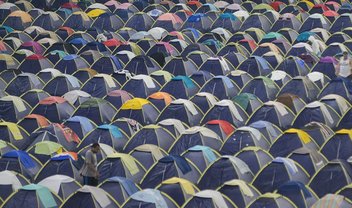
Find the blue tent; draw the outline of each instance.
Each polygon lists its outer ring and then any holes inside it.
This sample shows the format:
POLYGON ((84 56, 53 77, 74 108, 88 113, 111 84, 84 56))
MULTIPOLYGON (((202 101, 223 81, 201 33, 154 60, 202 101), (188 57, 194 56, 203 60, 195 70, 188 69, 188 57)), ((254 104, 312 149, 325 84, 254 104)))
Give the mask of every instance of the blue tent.
POLYGON ((108 156, 98 164, 98 169, 100 176, 98 181, 102 182, 109 178, 116 176, 120 177, 124 177, 131 180, 135 183, 138 183, 146 173, 146 171, 142 165, 134 158, 131 156, 127 154, 119 153, 115 153, 108 156))
POLYGON ((352 131, 348 129, 342 129, 338 131, 322 145, 320 152, 330 161, 336 159, 348 160, 351 155, 349 150, 352 145, 351 139, 352 141, 352 139, 351 135, 352 131))
POLYGON ((127 143, 124 148, 124 152, 128 153, 132 151, 139 146, 145 144, 150 144, 155 145, 164 150, 164 151, 168 151, 171 145, 174 143, 175 139, 173 135, 166 129, 162 127, 154 125, 149 125, 145 126, 137 132, 132 136, 131 137, 127 143))
POLYGON ((32 180, 34 177, 38 172, 42 166, 42 164, 36 159, 31 155, 23 151, 13 150, 1 155, 0 162, 0 171, 4 171, 7 170, 16 172, 21 174, 27 178, 27 179, 32 180))
POLYGON ((309 176, 301 166, 297 163, 290 159, 286 158, 277 157, 260 171, 258 173, 253 180, 252 185, 258 189, 262 193, 271 192, 275 190, 285 183, 294 180, 299 181, 304 184, 307 184, 309 180, 309 176), (279 170, 280 174, 277 174, 279 170))
POLYGON ((332 160, 317 172, 316 173, 311 179, 308 185, 317 195, 320 198, 329 193, 334 193, 350 183, 352 179, 352 172, 350 164, 349 164, 342 160, 332 160))
POLYGON ((77 147, 80 150, 86 147, 91 145, 93 143, 101 143, 109 145, 117 151, 121 151, 127 142, 129 137, 116 126, 112 125, 105 124, 99 126, 95 129, 91 131, 85 136, 77 147))
POLYGON ((202 176, 198 182, 198 186, 201 190, 210 189, 215 189, 223 185, 227 181, 234 179, 239 179, 248 182, 252 181, 253 177, 253 174, 245 162, 236 157, 232 156, 224 155, 226 156, 222 156, 213 162, 204 172, 202 176))
POLYGON ((170 118, 174 118, 179 120, 190 126, 195 126, 199 125, 201 120, 203 116, 203 114, 201 111, 195 104, 188 100, 181 99, 177 99, 177 100, 172 101, 160 114, 157 120, 159 122, 165 119, 170 118))
POLYGON ((297 207, 307 208, 314 204, 318 199, 318 198, 314 192, 308 187, 302 183, 298 181, 291 181, 282 185, 278 188, 277 193, 282 195, 286 197, 292 201, 297 207))
POLYGON ((217 151, 219 150, 223 143, 220 137, 213 131, 205 127, 202 127, 196 126, 186 130, 181 134, 170 148, 169 151, 170 154, 179 155, 181 154, 188 149, 192 147, 197 145, 206 146, 213 149, 217 151))
POLYGON ((265 76, 271 73, 272 69, 273 70, 266 60, 264 58, 257 56, 250 56, 249 58, 240 64, 237 68, 239 70, 240 70, 244 71, 248 73, 252 76, 256 77, 257 76, 265 76))
POLYGON ((48 188, 40 185, 33 184, 29 184, 22 187, 18 190, 6 200, 2 206, 7 208, 14 207, 20 207, 24 205, 22 204, 28 204, 37 205, 37 207, 57 207, 61 205, 62 201, 60 197, 53 192, 48 188))
POLYGON ((170 155, 164 157, 151 167, 140 182, 142 188, 154 188, 159 185, 162 181, 175 177, 186 179, 193 183, 196 183, 200 176, 200 172, 190 161, 183 157, 174 155, 170 155))
POLYGON ((234 155, 239 152, 244 148, 251 146, 252 147, 256 147, 261 148, 265 150, 269 150, 270 143, 260 132, 260 131, 254 128, 250 127, 239 127, 228 137, 221 148, 220 152, 224 155, 234 155))
POLYGON ((230 99, 237 95, 239 91, 239 87, 234 83, 231 80, 231 79, 225 76, 216 76, 206 82, 200 90, 200 92, 206 92, 210 93, 216 97, 220 100, 226 99, 230 99))

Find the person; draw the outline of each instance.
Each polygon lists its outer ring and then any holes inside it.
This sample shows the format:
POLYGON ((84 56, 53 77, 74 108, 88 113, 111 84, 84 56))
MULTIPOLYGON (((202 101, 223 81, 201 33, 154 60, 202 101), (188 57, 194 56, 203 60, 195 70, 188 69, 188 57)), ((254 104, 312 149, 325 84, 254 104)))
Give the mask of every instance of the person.
POLYGON ((351 79, 352 77, 352 61, 350 57, 348 56, 348 52, 344 50, 343 55, 339 60, 338 67, 337 65, 336 71, 336 75, 342 77, 351 79))
POLYGON ((83 181, 84 185, 96 186, 98 185, 98 181, 99 173, 97 169, 97 160, 96 155, 100 150, 100 145, 97 143, 93 143, 95 144, 92 144, 90 149, 87 152, 86 151, 84 164, 80 172, 81 176, 83 176, 83 181))

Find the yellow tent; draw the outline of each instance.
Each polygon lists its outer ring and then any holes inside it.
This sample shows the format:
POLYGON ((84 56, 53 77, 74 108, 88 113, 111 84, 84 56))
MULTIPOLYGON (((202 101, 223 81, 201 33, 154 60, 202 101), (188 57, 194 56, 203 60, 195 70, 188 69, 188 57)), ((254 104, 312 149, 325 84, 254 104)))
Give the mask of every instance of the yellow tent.
POLYGON ((142 107, 146 104, 150 104, 150 102, 148 100, 140 98, 135 98, 130 100, 129 100, 122 105, 121 109, 124 110, 138 110, 142 109, 142 107))
POLYGON ((86 14, 91 18, 95 18, 98 17, 102 14, 106 13, 107 12, 101 9, 94 9, 90 11, 86 14))

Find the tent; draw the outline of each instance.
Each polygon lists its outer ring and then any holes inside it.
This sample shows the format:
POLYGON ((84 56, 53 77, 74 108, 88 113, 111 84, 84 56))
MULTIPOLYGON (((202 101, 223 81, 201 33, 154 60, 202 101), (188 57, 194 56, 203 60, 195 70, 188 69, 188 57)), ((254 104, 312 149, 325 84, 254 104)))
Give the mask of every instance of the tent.
POLYGON ((131 99, 132 99, 133 96, 128 93, 127 91, 121 90, 114 90, 110 92, 103 98, 103 99, 109 102, 117 109, 118 109, 127 101, 131 99))
POLYGON ((326 207, 326 203, 332 204, 334 206, 338 206, 342 208, 349 207, 352 205, 352 202, 348 199, 340 195, 332 194, 328 194, 326 195, 314 203, 311 207, 314 208, 322 207, 326 207))
POLYGON ((9 197, 13 192, 15 192, 21 188, 21 187, 29 184, 29 181, 22 175, 18 173, 6 170, 0 172, 0 175, 3 180, 0 181, 0 188, 1 192, 0 197, 2 201, 3 201, 9 197))
POLYGON ((338 95, 332 94, 331 95, 327 95, 321 98, 320 101, 331 107, 341 116, 345 114, 348 110, 350 106, 349 102, 342 97, 338 95))
POLYGON ((78 79, 71 75, 63 74, 64 75, 59 75, 55 77, 46 83, 46 84, 43 88, 43 90, 53 96, 62 96, 66 93, 73 90, 78 90, 81 86, 81 85, 78 79))
POLYGON ((317 150, 319 146, 315 143, 315 142, 305 131, 298 129, 291 128, 282 133, 272 144, 269 151, 272 156, 275 157, 286 157, 290 154, 297 149, 302 148, 306 148, 310 150, 317 150))
POLYGON ((304 76, 308 74, 310 69, 308 67, 303 60, 298 57, 290 56, 289 56, 280 63, 276 68, 276 70, 279 70, 284 71, 288 74, 293 77, 300 76, 304 76))
POLYGON ((89 94, 83 91, 79 90, 74 90, 67 92, 61 96, 65 99, 72 105, 76 108, 84 102, 91 98, 92 96, 89 94))
POLYGON ((269 206, 282 208, 286 207, 288 208, 292 208, 296 207, 294 203, 288 198, 279 194, 275 193, 266 193, 260 196, 247 207, 252 208, 257 208, 265 206, 269 206))
POLYGON ((193 196, 192 195, 198 192, 198 188, 193 184, 190 182, 186 180, 181 178, 173 177, 162 182, 156 189, 166 194, 176 202, 179 206, 183 205, 185 201, 186 201, 193 196))
POLYGON ((86 30, 91 26, 92 22, 91 18, 85 13, 84 12, 76 11, 77 12, 73 12, 65 21, 62 26, 68 27, 76 31, 82 31, 86 30))
POLYGON ((98 170, 100 175, 99 180, 101 182, 111 177, 117 176, 122 177, 128 178, 129 179, 136 183, 138 183, 142 178, 145 175, 146 171, 142 165, 134 158, 131 156, 127 154, 119 153, 113 153, 103 160, 98 164, 98 170))
POLYGON ((176 76, 180 75, 185 76, 189 76, 196 72, 198 69, 198 68, 195 63, 190 60, 190 59, 179 57, 174 57, 164 65, 163 70, 166 71, 170 72, 172 75, 176 76))
POLYGON ((254 78, 248 73, 244 71, 240 70, 234 70, 236 71, 231 71, 231 73, 227 75, 238 87, 242 89, 244 85, 254 78))
POLYGON ((117 151, 121 151, 129 139, 127 135, 118 128, 117 126, 109 124, 103 124, 91 131, 85 136, 77 147, 77 149, 81 150, 82 149, 91 146, 91 144, 96 143, 100 143, 105 144, 111 147, 117 151))
POLYGON ((9 171, 13 171, 23 175, 25 177, 30 180, 34 178, 34 177, 38 172, 42 165, 38 160, 31 155, 30 155, 26 152, 18 150, 13 150, 1 155, 0 162, 0 170, 3 171, 7 170, 9 171))
POLYGON ((278 96, 276 100, 281 103, 285 105, 290 108, 290 110, 296 114, 300 112, 305 106, 306 104, 299 96, 288 93, 285 93, 278 96))
POLYGON ((153 18, 151 17, 146 13, 142 12, 137 12, 139 13, 136 13, 128 19, 128 20, 125 25, 127 27, 129 27, 136 30, 137 31, 148 31, 152 26, 154 22, 153 18))
POLYGON ((157 70, 159 71, 156 71, 150 74, 151 77, 153 78, 162 86, 166 83, 170 81, 173 76, 172 74, 166 71, 162 70, 157 70))
POLYGON ((52 122, 59 123, 70 117, 73 113, 75 109, 68 101, 63 98, 54 96, 50 96, 40 101, 37 106, 32 109, 31 114, 36 114, 44 116, 46 116, 48 120, 52 122))
POLYGON ((271 31, 278 31, 281 29, 286 28, 290 28, 295 30, 298 31, 301 26, 302 23, 300 21, 294 14, 290 13, 285 13, 280 16, 279 19, 274 22, 271 28, 271 31))
POLYGON ((40 89, 43 87, 43 83, 42 82, 36 75, 29 73, 21 73, 13 79, 12 80, 4 89, 4 91, 11 95, 16 96, 21 96, 21 95, 29 90, 36 89, 40 89))
POLYGON ((87 207, 91 207, 96 208, 101 207, 118 208, 119 206, 113 198, 109 195, 102 189, 97 187, 89 186, 86 185, 74 192, 70 197, 65 200, 61 206, 61 207, 65 208, 74 207, 80 208, 87 207))
POLYGON ((253 13, 253 15, 251 15, 245 20, 243 22, 240 29, 242 31, 244 31, 252 27, 261 29, 265 32, 267 32, 270 30, 271 24, 270 20, 264 15, 259 13, 253 13))
POLYGON ((351 199, 351 185, 348 185, 344 187, 337 192, 335 193, 341 195, 349 199, 350 201, 351 199))
POLYGON ((215 76, 206 82, 200 90, 200 92, 205 92, 210 93, 220 100, 225 99, 230 99, 234 97, 239 92, 239 88, 236 84, 231 81, 231 79, 225 76, 215 76))
POLYGON ((298 207, 310 207, 316 202, 318 198, 314 192, 308 187, 300 182, 296 181, 291 181, 284 184, 278 188, 277 193, 288 198, 289 199, 298 207))
POLYGON ((64 200, 68 198, 71 194, 75 193, 77 190, 81 188, 81 185, 71 177, 63 175, 55 175, 48 177, 38 183, 38 185, 48 188, 52 193, 54 193, 64 200))
POLYGON ((314 83, 307 77, 298 76, 287 82, 281 89, 278 95, 281 95, 285 93, 288 93, 299 96, 304 101, 308 103, 314 101, 317 97, 319 93, 319 89, 315 83, 314 83))
POLYGON ((134 148, 129 154, 132 156, 144 166, 147 170, 151 168, 153 165, 155 163, 160 159, 167 155, 165 151, 159 147, 155 145, 151 144, 144 144, 134 148))
POLYGON ((46 98, 50 96, 51 95, 43 90, 32 89, 34 90, 30 90, 23 94, 22 94, 21 98, 26 102, 32 107, 36 107, 34 106, 41 100, 46 98))
POLYGON ((154 188, 159 185, 163 181, 164 181, 173 177, 177 177, 185 179, 193 183, 196 183, 200 175, 199 170, 187 159, 181 156, 171 155, 162 158, 150 168, 142 179, 140 183, 142 188, 146 189, 147 188, 154 188))
POLYGON ((137 121, 143 125, 151 124, 155 123, 159 114, 159 112, 156 107, 147 100, 145 99, 139 98, 135 98, 130 100, 129 100, 123 104, 119 111, 116 114, 115 119, 118 118, 124 117, 136 120, 137 121))
POLYGON ((234 156, 224 155, 219 158, 212 163, 204 172, 198 182, 198 186, 201 190, 210 189, 215 189, 223 184, 227 181, 234 179, 238 179, 243 180, 247 182, 251 181, 253 177, 253 174, 245 162, 234 156))
POLYGON ((337 64, 337 60, 333 57, 323 57, 321 58, 320 58, 319 62, 315 64, 311 71, 314 72, 320 72, 327 76, 331 79, 336 78, 335 69, 335 65, 337 64))
POLYGON ((260 131, 269 142, 273 142, 282 132, 278 126, 274 125, 274 124, 267 121, 261 120, 259 121, 257 121, 250 124, 249 126, 254 128, 260 131))
POLYGON ((261 76, 259 76, 254 78, 250 81, 242 88, 241 93, 241 94, 246 93, 250 93, 256 96, 260 101, 265 102, 275 99, 277 94, 278 93, 280 89, 278 85, 271 79, 267 77, 261 76))
POLYGON ((268 101, 270 102, 263 103, 263 104, 259 109, 254 112, 248 120, 247 123, 250 124, 257 121, 262 121, 260 120, 271 122, 271 123, 276 125, 277 126, 281 129, 287 129, 291 124, 295 116, 294 114, 288 107, 281 103, 272 101, 268 101))
POLYGON ((238 127, 243 126, 248 117, 247 113, 245 112, 241 106, 234 102, 230 100, 222 100, 216 103, 215 103, 213 107, 205 114, 201 121, 201 124, 204 124, 209 121, 217 119, 224 120, 230 123, 236 127, 238 127))
POLYGON ((335 134, 324 143, 321 148, 320 151, 329 161, 336 159, 340 159, 347 160, 351 155, 348 150, 351 144, 351 139, 352 131, 347 129, 342 129, 340 130, 335 132, 335 134))
POLYGON ((184 99, 189 98, 193 96, 199 91, 200 87, 193 80, 186 76, 178 76, 174 77, 162 87, 160 91, 169 93, 171 95, 177 99, 179 98, 183 98, 184 99))
POLYGON ((234 155, 242 150, 243 148, 251 146, 252 147, 258 147, 268 151, 270 144, 270 143, 260 132, 260 131, 254 128, 250 127, 243 126, 236 129, 226 140, 221 148, 220 152, 224 155, 234 155))
POLYGON ((205 169, 210 166, 210 164, 216 160, 219 156, 219 154, 214 150, 207 146, 205 146, 197 145, 190 148, 189 148, 180 155, 186 158, 194 164, 200 171, 200 172, 204 172, 205 169))
POLYGON ((351 168, 349 164, 344 161, 340 160, 333 160, 329 162, 326 165, 320 169, 312 176, 308 185, 317 195, 320 198, 329 193, 334 193, 342 188, 347 185, 351 183, 351 168), (332 177, 326 178, 327 175, 332 177), (325 178, 324 180, 322 179, 325 178))
POLYGON ((116 111, 114 107, 108 102, 102 99, 98 98, 89 98, 89 99, 85 101, 79 106, 77 108, 71 116, 80 116, 85 117, 89 119, 98 125, 101 125, 105 123, 110 123, 113 119, 113 117, 116 111))
POLYGON ((224 184, 217 189, 217 191, 226 196, 238 207, 244 207, 250 203, 261 194, 252 186, 253 185, 248 184, 244 181, 236 179, 234 179, 224 183, 224 184))
POLYGON ((293 160, 300 164, 308 173, 311 176, 323 166, 327 163, 327 161, 325 157, 317 150, 313 150, 303 147, 304 148, 299 148, 293 151, 288 157, 293 160))
POLYGON ((127 118, 121 117, 123 118, 119 118, 113 121, 111 124, 117 126, 120 130, 124 132, 130 137, 140 129, 142 128, 142 125, 135 120, 127 118))
POLYGON ((192 198, 191 198, 186 202, 185 203, 183 207, 188 208, 200 208, 205 206, 211 208, 222 207, 229 208, 233 208, 237 206, 226 196, 217 191, 211 190, 204 190, 194 194, 192 198))
POLYGON ((93 97, 101 98, 105 96, 110 92, 114 90, 117 90, 121 87, 113 77, 106 74, 98 74, 86 81, 81 88, 81 90, 89 94, 93 97))
POLYGON ((237 68, 237 70, 241 70, 246 72, 250 74, 252 76, 265 76, 269 74, 272 70, 271 66, 268 63, 264 58, 257 56, 250 56, 247 60, 243 61, 237 68))
POLYGON ((217 75, 226 75, 230 73, 230 71, 235 69, 235 68, 232 64, 222 57, 210 57, 200 66, 199 70, 204 71, 210 72, 212 74, 216 76, 217 75))
POLYGON ((212 149, 218 151, 222 145, 222 141, 220 137, 213 131, 205 127, 195 126, 184 131, 177 139, 172 145, 168 151, 170 154, 179 155, 188 149, 194 146, 198 145, 210 147, 212 149))
POLYGON ((18 97, 14 96, 6 96, 1 98, 0 99, 0 104, 1 108, 0 113, 0 118, 4 121, 12 122, 16 122, 28 115, 31 110, 31 106, 22 99, 18 97))
POLYGON ((159 111, 161 111, 174 100, 172 96, 167 93, 163 92, 156 92, 148 96, 147 100, 149 100, 154 106, 158 108, 159 111))
POLYGON ((142 190, 137 192, 131 195, 129 199, 126 200, 122 207, 124 208, 133 207, 147 206, 158 207, 158 206, 163 207, 176 208, 178 207, 175 201, 169 196, 164 193, 154 189, 144 189, 142 190))
POLYGON ((350 14, 346 13, 345 14, 341 14, 341 15, 337 17, 336 21, 333 22, 329 30, 330 33, 334 33, 340 31, 342 30, 340 29, 344 29, 352 26, 352 19, 350 14))
POLYGON ((89 68, 89 66, 87 62, 84 59, 77 55, 73 54, 70 54, 65 56, 59 61, 58 61, 54 68, 57 69, 62 72, 68 74, 72 74, 79 69, 89 68))
POLYGON ((93 29, 94 27, 102 30, 115 32, 116 31, 120 28, 122 28, 124 23, 122 22, 124 21, 117 16, 112 13, 109 12, 105 12, 97 17, 92 24, 93 29))
POLYGON ((57 174, 62 175, 64 175, 73 178, 79 182, 83 182, 82 176, 80 176, 79 170, 80 170, 84 162, 82 158, 75 153, 73 152, 62 152, 64 153, 57 154, 52 157, 49 161, 47 161, 39 171, 33 180, 37 183, 41 181, 50 176, 57 175, 57 174))
MULTIPOLYGON (((210 17, 206 14, 202 13, 197 13, 192 15, 183 23, 182 28, 182 29, 193 28, 203 33, 207 32, 211 30, 211 26, 213 22, 210 17)), ((198 8, 197 12, 199 10, 198 8)))
POLYGON ((0 62, 2 69, 14 69, 18 68, 19 64, 19 63, 13 56, 6 54, 1 54, 0 57, 0 62))
POLYGON ((166 129, 176 138, 180 135, 181 135, 183 131, 185 131, 188 127, 188 125, 187 125, 181 121, 177 119, 172 119, 172 118, 170 119, 166 119, 158 122, 157 125, 162 127, 166 129))
POLYGON ((323 97, 330 94, 336 94, 341 96, 345 98, 346 100, 351 101, 352 99, 352 86, 351 82, 346 79, 341 77, 339 77, 332 79, 321 91, 320 95, 319 93, 319 98, 323 97))
POLYGON ((318 28, 329 29, 330 25, 330 22, 321 14, 316 13, 309 16, 303 23, 299 30, 300 33, 311 30, 315 28, 318 28))
POLYGON ((27 12, 18 10, 10 13, 4 21, 3 24, 14 29, 15 30, 23 31, 23 30, 31 25, 33 20, 32 18, 27 12))
POLYGON ((230 32, 235 33, 240 27, 242 23, 242 21, 234 15, 231 13, 222 13, 224 14, 220 14, 218 18, 214 21, 212 25, 212 29, 221 28, 223 28, 229 31, 230 32))
POLYGON ((300 128, 306 124, 312 122, 312 121, 319 122, 325 124, 331 128, 335 128, 340 118, 338 114, 334 109, 327 105, 318 101, 314 101, 314 102, 307 104, 297 116, 293 122, 292 124, 294 128, 300 128))
POLYGON ((205 127, 215 132, 221 139, 221 140, 225 141, 229 135, 230 135, 234 132, 235 128, 228 122, 223 120, 211 120, 204 124, 204 128, 205 127))
POLYGON ((259 171, 253 180, 252 185, 258 189, 262 193, 271 192, 275 190, 285 183, 289 181, 293 181, 293 180, 301 182, 304 184, 307 184, 309 180, 309 176, 301 166, 297 163, 292 160, 287 158, 277 157, 271 163, 267 164, 264 168, 259 171), (275 172, 280 171, 281 174, 277 175, 275 172))
POLYGON ((127 70, 134 75, 137 75, 142 74, 147 75, 152 73, 161 69, 158 63, 150 57, 148 56, 143 55, 139 55, 134 57, 126 64, 126 65, 124 69, 127 70))
POLYGON ((269 152, 259 147, 251 146, 249 146, 242 149, 242 150, 235 154, 235 156, 245 162, 253 173, 255 175, 267 164, 271 162, 273 158, 269 152))
POLYGON ((203 114, 201 111, 195 104, 188 100, 182 99, 178 99, 173 101, 162 111, 157 119, 158 122, 168 118, 174 118, 179 120, 190 126, 194 126, 199 125, 201 118, 202 120, 203 114))
POLYGON ((36 18, 34 18, 34 20, 32 24, 34 26, 39 26, 46 30, 50 31, 54 31, 60 27, 63 23, 63 20, 57 13, 49 11, 48 12, 44 12, 41 14, 36 18))
POLYGON ((139 191, 140 189, 137 185, 130 180, 122 177, 118 177, 117 176, 107 179, 101 183, 98 187, 103 190, 111 196, 117 203, 121 205, 122 204, 133 194, 139 191))
POLYGON ((152 27, 160 27, 168 31, 169 32, 173 31, 177 31, 181 29, 181 26, 183 22, 181 18, 180 18, 176 15, 172 13, 164 13, 158 17, 152 27))
POLYGON ((160 90, 160 86, 154 79, 147 75, 143 75, 141 74, 139 75, 135 75, 124 84, 121 89, 129 92, 132 96, 141 98, 145 98, 154 93, 159 91, 160 90))
POLYGON ((51 191, 47 188, 43 186, 34 184, 29 184, 22 187, 12 194, 2 205, 4 207, 20 207, 24 205, 22 204, 30 204, 37 205, 37 207, 56 207, 60 206, 62 202, 60 197, 53 192, 51 191))
POLYGON ((146 125, 133 135, 131 137, 127 143, 124 147, 124 152, 128 153, 132 151, 136 148, 141 145, 148 144, 155 145, 167 152, 172 144, 174 143, 175 139, 175 137, 166 129, 162 127, 155 125, 146 125))

